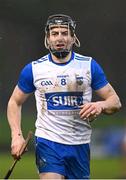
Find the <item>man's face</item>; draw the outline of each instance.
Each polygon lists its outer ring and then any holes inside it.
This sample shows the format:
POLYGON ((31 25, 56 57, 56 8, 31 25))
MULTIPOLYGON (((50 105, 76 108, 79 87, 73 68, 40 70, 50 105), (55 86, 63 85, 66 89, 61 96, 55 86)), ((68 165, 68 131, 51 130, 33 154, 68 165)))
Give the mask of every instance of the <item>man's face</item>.
POLYGON ((47 36, 48 45, 49 43, 49 48, 50 48, 57 51, 61 51, 66 49, 69 50, 71 49, 74 43, 74 38, 75 37, 71 36, 70 29, 66 26, 59 26, 55 27, 51 27, 49 33, 48 38, 47 36))

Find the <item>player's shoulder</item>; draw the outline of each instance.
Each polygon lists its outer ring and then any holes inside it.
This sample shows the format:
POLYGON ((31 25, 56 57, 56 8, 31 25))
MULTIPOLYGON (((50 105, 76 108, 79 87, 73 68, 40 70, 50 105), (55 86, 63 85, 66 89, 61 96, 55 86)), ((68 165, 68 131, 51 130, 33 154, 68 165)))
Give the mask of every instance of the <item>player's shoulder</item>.
POLYGON ((36 60, 32 61, 32 65, 35 65, 40 64, 49 60, 48 55, 44 55, 46 56, 43 56, 36 60))
POLYGON ((81 54, 75 53, 75 59, 79 61, 91 61, 92 59, 92 57, 83 55, 81 54))

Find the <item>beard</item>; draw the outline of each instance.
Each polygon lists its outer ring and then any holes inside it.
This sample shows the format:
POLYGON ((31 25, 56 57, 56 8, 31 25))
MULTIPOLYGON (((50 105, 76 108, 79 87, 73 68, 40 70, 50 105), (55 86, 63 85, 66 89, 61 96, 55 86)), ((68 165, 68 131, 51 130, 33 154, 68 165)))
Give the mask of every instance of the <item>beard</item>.
POLYGON ((57 58, 59 59, 63 59, 67 57, 67 56, 70 52, 72 50, 64 49, 60 50, 50 49, 51 53, 57 58))
POLYGON ((72 44, 71 46, 65 48, 61 48, 57 49, 52 46, 51 45, 49 49, 50 51, 55 57, 59 59, 63 59, 67 57, 67 55, 71 52, 72 48, 72 44))

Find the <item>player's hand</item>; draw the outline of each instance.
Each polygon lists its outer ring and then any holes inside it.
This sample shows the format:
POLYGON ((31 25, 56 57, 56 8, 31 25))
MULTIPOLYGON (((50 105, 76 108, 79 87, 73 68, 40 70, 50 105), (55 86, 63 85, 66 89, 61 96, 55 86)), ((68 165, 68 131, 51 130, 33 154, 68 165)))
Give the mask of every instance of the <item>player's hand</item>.
POLYGON ((18 135, 12 137, 11 149, 11 153, 15 160, 16 159, 20 159, 20 154, 21 156, 20 151, 22 147, 24 143, 25 145, 25 140, 21 134, 20 136, 18 135))
POLYGON ((79 114, 81 119, 86 120, 88 119, 89 121, 93 119, 94 119, 101 114, 103 110, 102 103, 98 101, 99 102, 95 102, 85 103, 85 104, 80 106, 81 109, 79 114))

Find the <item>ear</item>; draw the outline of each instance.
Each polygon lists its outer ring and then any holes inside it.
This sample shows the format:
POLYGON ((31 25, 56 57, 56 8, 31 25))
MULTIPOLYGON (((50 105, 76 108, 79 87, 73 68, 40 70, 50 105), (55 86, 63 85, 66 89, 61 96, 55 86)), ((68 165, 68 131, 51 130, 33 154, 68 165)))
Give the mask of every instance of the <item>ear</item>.
POLYGON ((49 49, 49 38, 48 40, 47 36, 45 36, 44 43, 46 48, 49 49))
POLYGON ((47 36, 46 38, 48 45, 49 43, 49 36, 47 36))
POLYGON ((76 39, 74 35, 72 38, 72 43, 75 44, 76 39))

